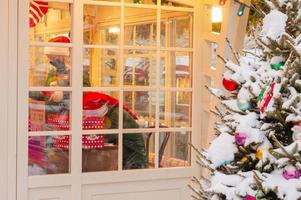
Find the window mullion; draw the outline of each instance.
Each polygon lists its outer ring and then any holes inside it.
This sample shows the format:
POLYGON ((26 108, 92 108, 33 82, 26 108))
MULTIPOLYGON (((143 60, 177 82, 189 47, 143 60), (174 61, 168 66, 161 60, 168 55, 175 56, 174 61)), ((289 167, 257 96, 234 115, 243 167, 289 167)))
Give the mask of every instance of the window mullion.
POLYGON ((75 1, 73 5, 72 36, 73 47, 72 52, 72 98, 71 107, 72 105, 71 113, 72 133, 71 156, 71 170, 72 180, 71 199, 76 200, 81 200, 81 185, 82 163, 82 101, 82 82, 83 72, 82 68, 83 50, 83 5, 82 1, 75 1))

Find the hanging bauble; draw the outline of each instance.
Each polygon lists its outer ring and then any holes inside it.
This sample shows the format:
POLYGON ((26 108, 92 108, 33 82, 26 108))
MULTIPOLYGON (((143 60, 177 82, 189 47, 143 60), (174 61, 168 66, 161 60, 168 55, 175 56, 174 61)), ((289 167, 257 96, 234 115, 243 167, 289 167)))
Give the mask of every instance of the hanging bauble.
POLYGON ((246 134, 241 132, 237 132, 236 134, 235 132, 235 140, 236 144, 241 145, 239 146, 244 146, 245 142, 246 142, 247 136, 246 134))
POLYGON ((238 84, 234 81, 230 79, 225 78, 224 77, 222 82, 225 89, 231 92, 237 90, 238 86, 238 84))
POLYGON ((292 137, 294 141, 301 140, 301 122, 296 122, 298 123, 295 123, 292 129, 293 132, 292 137))
POLYGON ((258 148, 256 152, 256 157, 258 160, 262 160, 263 156, 263 150, 260 148, 258 148))
POLYGON ((264 88, 261 91, 257 99, 258 103, 257 103, 260 110, 260 113, 264 113, 265 110, 268 106, 273 97, 274 93, 274 91, 275 83, 273 82, 268 81, 264 88))
POLYGON ((301 171, 295 167, 293 166, 288 166, 284 168, 283 172, 283 176, 286 180, 295 179, 299 179, 297 178, 301 177, 301 171))
POLYGON ((249 158, 246 156, 244 156, 240 161, 241 163, 245 163, 249 161, 249 158))
POLYGON ((285 62, 278 62, 280 63, 271 64, 271 68, 277 71, 283 69, 283 68, 285 64, 285 62))
POLYGON ((226 4, 226 0, 219 0, 219 4, 221 5, 225 5, 226 4))
POLYGON ((250 109, 251 107, 251 105, 249 101, 245 99, 237 99, 237 105, 240 110, 244 112, 250 109))
POLYGON ((256 200, 256 197, 249 195, 247 195, 245 199, 246 200, 256 200))
POLYGON ((283 69, 283 68, 285 64, 285 59, 281 56, 274 56, 271 60, 271 68, 278 71, 279 70, 283 69))
POLYGON ((301 139, 301 132, 293 132, 293 133, 292 137, 294 141, 300 141, 301 139))

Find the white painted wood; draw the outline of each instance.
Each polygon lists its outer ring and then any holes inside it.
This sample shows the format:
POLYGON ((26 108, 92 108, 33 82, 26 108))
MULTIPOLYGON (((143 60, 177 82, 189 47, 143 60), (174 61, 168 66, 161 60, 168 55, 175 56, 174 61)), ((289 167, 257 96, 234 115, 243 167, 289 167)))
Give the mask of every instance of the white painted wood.
POLYGON ((53 188, 46 187, 48 188, 33 189, 29 190, 29 199, 32 200, 71 200, 72 198, 71 192, 71 188, 69 187, 51 187, 53 188))
POLYGON ((0 120, 0 125, 1 129, 0 134, 0 138, 3 143, 0 147, 0 153, 1 151, 0 158, 1 161, 0 166, 0 183, 3 187, 0 190, 0 194, 6 199, 8 195, 7 190, 8 192, 8 173, 7 175, 8 169, 8 145, 9 147, 8 140, 8 112, 7 108, 8 102, 8 75, 7 77, 8 71, 8 66, 9 62, 8 57, 8 52, 9 46, 8 42, 9 36, 8 23, 9 23, 8 19, 9 13, 8 14, 9 8, 9 1, 2 1, 0 11, 0 32, 1 30, 0 44, 2 44, 0 50, 0 89, 1 93, 0 102, 0 113, 1 111, 0 120))
POLYGON ((18 74, 18 114, 17 121, 18 119, 17 134, 17 200, 22 200, 28 198, 28 161, 28 147, 27 143, 28 137, 28 90, 28 50, 29 44, 28 40, 29 22, 28 16, 29 0, 18 0, 18 12, 19 16, 18 21, 18 74))
POLYGON ((187 182, 189 182, 189 178, 182 179, 158 180, 154 181, 150 180, 139 182, 134 182, 130 184, 126 183, 116 183, 112 185, 108 184, 100 185, 83 185, 83 195, 82 199, 85 200, 147 200, 165 200, 169 199, 176 200, 186 200, 190 199, 189 194, 189 190, 187 186, 187 182))
MULTIPOLYGON (((189 0, 189 5, 193 5, 193 8, 162 6, 159 1, 158 5, 132 4, 126 3, 122 0, 118 2, 79 0, 74 1, 73 11, 73 44, 56 44, 56 46, 67 46, 72 48, 72 67, 72 88, 56 88, 60 90, 67 90, 72 92, 72 131, 68 131, 67 134, 72 134, 71 165, 71 174, 27 177, 27 99, 29 89, 38 90, 49 90, 49 88, 27 88, 27 74, 28 46, 50 45, 45 43, 28 43, 28 19, 26 10, 28 6, 28 0, 19 0, 19 20, 18 24, 19 30, 18 40, 12 40, 11 44, 12 48, 8 57, 13 57, 14 50, 19 52, 18 59, 18 127, 18 133, 6 139, 11 142, 18 136, 18 155, 17 200, 40 200, 44 199, 59 200, 147 200, 155 199, 160 200, 170 199, 177 200, 189 200, 189 191, 187 185, 192 175, 198 175, 200 170, 195 163, 194 153, 192 153, 192 167, 181 168, 159 169, 158 153, 156 157, 155 169, 136 170, 122 171, 122 160, 119 155, 118 170, 115 172, 81 173, 81 129, 81 100, 83 91, 99 91, 99 88, 83 88, 81 83, 82 71, 82 47, 92 48, 137 49, 153 50, 157 51, 156 64, 156 69, 159 73, 160 50, 193 52, 193 87, 181 89, 175 88, 162 88, 158 84, 150 89, 158 94, 161 91, 193 91, 193 97, 192 128, 184 128, 160 129, 157 121, 155 128, 151 131, 155 132, 156 150, 158 151, 159 131, 192 131, 192 144, 196 146, 206 142, 208 134, 213 134, 202 129, 201 122, 206 122, 205 127, 212 123, 214 119, 210 118, 208 123, 203 113, 211 109, 215 102, 209 105, 204 104, 202 100, 203 96, 202 89, 204 82, 205 68, 209 63, 202 56, 211 51, 205 43, 209 41, 219 43, 219 53, 224 55, 225 44, 224 39, 228 32, 229 20, 229 12, 232 5, 229 0, 224 7, 224 24, 220 35, 213 34, 204 29, 207 20, 211 20, 205 14, 205 6, 203 1, 195 0, 189 0), (87 3, 95 5, 110 5, 121 6, 121 15, 125 11, 124 6, 157 9, 157 23, 160 24, 161 9, 177 11, 194 12, 193 26, 193 48, 179 48, 161 47, 158 39, 155 47, 138 47, 124 46, 123 36, 119 46, 83 45, 82 23, 83 3, 87 3), (14 46, 19 41, 18 50, 14 46)), ((103 133, 107 134, 113 131, 119 134, 119 154, 122 155, 122 133, 149 132, 149 129, 123 130, 122 125, 123 121, 121 116, 119 120, 120 127, 116 130, 89 131, 84 133, 103 133)), ((16 107, 13 103, 17 95, 12 91, 16 91, 16 69, 12 68, 10 84, 12 93, 10 105, 16 112, 16 107)), ((210 77, 218 83, 222 72, 222 63, 218 61, 218 66, 216 72, 209 72, 210 77)), ((120 91, 119 102, 123 104, 123 92, 130 89, 125 87, 116 87, 114 88, 100 88, 109 91, 120 91)), ((121 17, 121 27, 120 34, 123 35, 125 19, 121 17)), ((120 50, 121 68, 124 61, 124 53, 120 50)), ((5 159, 14 155, 14 150, 16 146, 12 145, 12 150, 5 159)), ((119 80, 123 84, 123 71, 120 69, 119 80)), ((47 131, 47 134, 56 135, 64 134, 64 132, 52 133, 47 131)), ((150 91, 142 87, 138 87, 133 90, 150 91)), ((7 56, 0 48, 0 58, 7 56)), ((14 127, 14 119, 9 125, 11 131, 14 127)), ((16 60, 10 59, 11 65, 17 65, 16 60)), ((118 115, 122 116, 122 107, 120 106, 118 115)), ((6 190, 13 191, 13 186, 9 188, 0 188, 6 190)), ((160 34, 160 25, 157 29, 157 38, 160 34)), ((10 119, 16 118, 15 114, 10 114, 10 119)), ((9 200, 16 199, 12 193, 9 200)), ((69 0, 60 0, 60 2, 73 2, 69 0)), ((158 72, 155 80, 160 81, 158 72)), ((0 100, 0 109, 4 100, 0 100)), ((14 167, 13 161, 8 165, 14 167)), ((9 104, 6 98, 4 105, 9 104)), ((157 103, 160 96, 156 95, 157 103)), ((218 4, 217 1, 208 2, 218 4)), ((5 149, 9 149, 7 142, 5 149)), ((10 183, 17 183, 10 179, 10 183)), ((159 110, 158 104, 155 110, 159 110)), ((9 171, 6 167, 3 171, 9 171)), ((6 13, 1 12, 0 16, 6 13)), ((13 167, 10 172, 13 174, 13 167)), ((16 3, 11 3, 16 7, 16 3)), ((213 127, 209 125, 209 130, 213 127)))

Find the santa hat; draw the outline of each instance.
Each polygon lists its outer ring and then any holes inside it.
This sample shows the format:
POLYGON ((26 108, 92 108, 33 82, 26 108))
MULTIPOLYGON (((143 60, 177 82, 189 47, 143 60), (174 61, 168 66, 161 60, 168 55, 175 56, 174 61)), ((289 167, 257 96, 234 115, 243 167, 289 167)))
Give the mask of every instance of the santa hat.
MULTIPOLYGON (((61 47, 45 47, 44 49, 44 53, 47 55, 57 55, 68 56, 70 55, 70 51, 69 48, 61 47)), ((63 43, 70 43, 70 39, 68 37, 64 36, 59 36, 54 38, 53 38, 48 41, 48 42, 63 43)))
MULTIPOLYGON (((98 113, 97 115, 100 116, 104 116, 108 110, 108 107, 111 108, 115 107, 119 105, 119 101, 115 98, 106 94, 98 92, 85 92, 83 96, 83 106, 84 114, 90 115, 89 114, 95 115, 93 114, 98 113)), ((138 119, 138 117, 128 106, 124 105, 123 104, 123 109, 127 112, 136 120, 138 119)))

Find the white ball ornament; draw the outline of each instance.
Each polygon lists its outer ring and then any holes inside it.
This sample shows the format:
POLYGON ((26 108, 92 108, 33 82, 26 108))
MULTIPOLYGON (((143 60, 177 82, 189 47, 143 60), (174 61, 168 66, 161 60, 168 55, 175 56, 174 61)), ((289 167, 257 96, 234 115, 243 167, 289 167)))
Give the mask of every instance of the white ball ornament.
POLYGON ((293 141, 299 141, 297 140, 301 141, 301 127, 300 123, 296 123, 293 127, 292 129, 293 133, 292 135, 293 141))
POLYGON ((249 110, 251 107, 251 105, 249 101, 245 99, 237 99, 237 106, 240 110, 244 112, 245 111, 249 110))

